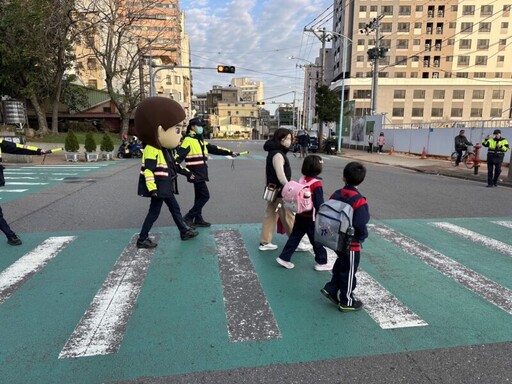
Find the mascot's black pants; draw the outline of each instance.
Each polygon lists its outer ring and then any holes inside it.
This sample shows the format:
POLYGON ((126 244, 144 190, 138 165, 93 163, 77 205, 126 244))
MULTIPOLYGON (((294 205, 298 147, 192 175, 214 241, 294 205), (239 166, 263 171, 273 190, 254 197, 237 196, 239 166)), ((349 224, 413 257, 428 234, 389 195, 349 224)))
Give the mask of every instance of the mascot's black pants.
POLYGON ((3 214, 1 207, 0 208, 0 230, 5 234, 7 238, 10 238, 16 234, 11 230, 11 229, 5 220, 3 214))
POLYGON ((194 189, 195 195, 194 204, 186 216, 192 219, 201 218, 202 216, 202 209, 209 200, 210 196, 206 181, 194 182, 194 189))
POLYGON ((175 223, 179 230, 181 234, 185 233, 188 229, 183 220, 180 209, 179 204, 173 194, 170 198, 164 198, 152 197, 149 210, 142 227, 141 231, 139 235, 139 240, 141 241, 145 240, 148 236, 151 229, 155 221, 158 219, 163 203, 167 205, 175 223))

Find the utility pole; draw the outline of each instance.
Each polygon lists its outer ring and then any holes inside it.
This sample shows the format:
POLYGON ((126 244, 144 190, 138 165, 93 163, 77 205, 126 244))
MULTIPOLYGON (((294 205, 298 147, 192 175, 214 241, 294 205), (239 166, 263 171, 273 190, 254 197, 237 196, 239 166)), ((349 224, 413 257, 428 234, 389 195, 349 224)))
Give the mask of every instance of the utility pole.
POLYGON ((368 36, 370 33, 375 32, 375 47, 371 48, 367 51, 368 59, 371 60, 373 66, 372 71, 371 103, 370 109, 372 115, 377 114, 378 87, 379 63, 380 58, 386 57, 388 49, 380 46, 381 35, 380 37, 380 21, 385 15, 380 15, 376 18, 375 18, 367 24, 359 32, 364 33, 368 36))

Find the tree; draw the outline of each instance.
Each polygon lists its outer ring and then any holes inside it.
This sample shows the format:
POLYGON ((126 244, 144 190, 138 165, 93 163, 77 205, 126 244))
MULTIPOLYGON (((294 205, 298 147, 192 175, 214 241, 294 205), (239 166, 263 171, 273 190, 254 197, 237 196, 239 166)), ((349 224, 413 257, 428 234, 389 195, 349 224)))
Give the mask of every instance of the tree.
POLYGON ((321 85, 317 87, 316 92, 315 102, 316 104, 315 108, 319 121, 326 122, 338 122, 340 114, 340 100, 335 92, 329 89, 329 87, 325 85, 321 85))
POLYGON ((125 1, 119 0, 99 0, 93 1, 81 0, 80 13, 83 17, 81 29, 85 31, 85 38, 90 42, 89 46, 105 72, 105 80, 108 93, 120 114, 122 123, 121 135, 127 134, 131 115, 141 98, 141 88, 137 75, 142 57, 146 56, 151 50, 153 44, 165 30, 165 23, 172 24, 172 20, 158 19, 158 28, 150 28, 145 30, 141 27, 148 24, 147 19, 157 20, 155 11, 162 0, 141 0, 128 7, 125 1))

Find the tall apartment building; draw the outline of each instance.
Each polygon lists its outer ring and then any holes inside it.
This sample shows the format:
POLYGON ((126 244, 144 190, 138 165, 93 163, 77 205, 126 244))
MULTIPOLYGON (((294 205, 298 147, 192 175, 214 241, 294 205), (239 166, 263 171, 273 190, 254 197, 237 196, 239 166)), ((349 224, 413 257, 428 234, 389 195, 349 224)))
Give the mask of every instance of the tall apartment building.
POLYGON ((380 58, 376 113, 386 114, 386 123, 400 124, 433 121, 453 121, 509 118, 512 105, 512 66, 504 64, 512 60, 512 19, 511 14, 512 0, 487 1, 483 4, 474 0, 460 1, 453 0, 428 2, 403 0, 384 0, 378 3, 373 0, 334 0, 333 30, 347 37, 336 39, 333 43, 334 80, 338 91, 344 77, 345 100, 354 100, 356 117, 370 112, 372 67, 366 51, 375 46, 375 33, 366 34, 364 30, 367 23, 382 15, 380 22, 380 46, 388 48, 387 57, 380 58), (349 42, 347 57, 343 57, 343 42, 349 42), (343 60, 346 60, 347 75, 343 76, 343 60))
POLYGON ((249 101, 256 102, 264 100, 264 93, 263 82, 250 80, 247 78, 233 78, 231 81, 231 85, 238 88, 239 90, 241 100, 249 102, 249 101))

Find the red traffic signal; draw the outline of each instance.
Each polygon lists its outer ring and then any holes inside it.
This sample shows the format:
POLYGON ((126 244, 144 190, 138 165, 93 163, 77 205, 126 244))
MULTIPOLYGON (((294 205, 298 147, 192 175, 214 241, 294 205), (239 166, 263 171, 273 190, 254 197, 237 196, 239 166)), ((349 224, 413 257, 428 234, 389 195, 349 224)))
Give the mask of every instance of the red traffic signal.
POLYGON ((235 73, 235 68, 234 66, 218 65, 217 67, 217 71, 220 73, 235 73))

